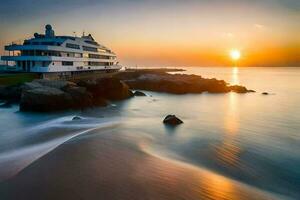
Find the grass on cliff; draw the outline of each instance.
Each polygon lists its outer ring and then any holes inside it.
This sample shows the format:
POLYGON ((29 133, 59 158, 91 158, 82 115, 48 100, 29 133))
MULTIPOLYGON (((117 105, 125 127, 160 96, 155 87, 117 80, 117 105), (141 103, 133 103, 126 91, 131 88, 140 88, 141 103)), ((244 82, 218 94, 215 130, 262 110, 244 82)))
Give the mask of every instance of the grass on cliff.
POLYGON ((0 74, 0 85, 14 85, 26 82, 29 82, 35 79, 39 78, 39 76, 38 74, 26 73, 16 73, 14 74, 0 74))

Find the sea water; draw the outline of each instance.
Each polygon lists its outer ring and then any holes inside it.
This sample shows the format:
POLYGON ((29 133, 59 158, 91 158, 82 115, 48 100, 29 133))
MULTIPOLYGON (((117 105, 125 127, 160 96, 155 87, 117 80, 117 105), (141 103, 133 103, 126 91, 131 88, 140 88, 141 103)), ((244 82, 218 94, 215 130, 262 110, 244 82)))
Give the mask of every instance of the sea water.
POLYGON ((0 182, 4 182, 15 176, 33 163, 66 142, 73 141, 96 129, 100 133, 106 130, 117 132, 125 131, 132 134, 127 140, 136 140, 142 136, 146 142, 148 151, 160 156, 192 165, 197 168, 205 169, 260 190, 276 195, 294 199, 300 199, 300 72, 300 68, 225 68, 187 67, 185 72, 175 72, 177 73, 196 74, 206 78, 213 78, 222 79, 231 84, 239 84, 256 91, 256 93, 238 94, 234 93, 220 94, 198 94, 176 95, 144 91, 148 97, 136 97, 120 102, 113 102, 110 106, 103 108, 96 108, 83 111, 71 111, 47 114, 23 113, 18 111, 18 105, 8 108, 0 108, 0 182), (175 114, 185 123, 175 128, 170 128, 162 123, 163 118, 169 114, 175 114), (79 121, 71 121, 76 114, 84 118, 79 121), (266 91, 270 95, 261 95, 266 91))

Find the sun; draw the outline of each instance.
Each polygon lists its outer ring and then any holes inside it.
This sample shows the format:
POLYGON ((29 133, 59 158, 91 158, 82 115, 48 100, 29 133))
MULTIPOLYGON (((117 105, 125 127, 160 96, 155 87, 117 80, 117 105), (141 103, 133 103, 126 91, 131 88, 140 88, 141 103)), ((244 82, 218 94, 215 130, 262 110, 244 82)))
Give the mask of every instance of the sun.
POLYGON ((230 51, 230 55, 231 59, 235 61, 239 60, 241 56, 241 52, 239 50, 235 49, 230 51))

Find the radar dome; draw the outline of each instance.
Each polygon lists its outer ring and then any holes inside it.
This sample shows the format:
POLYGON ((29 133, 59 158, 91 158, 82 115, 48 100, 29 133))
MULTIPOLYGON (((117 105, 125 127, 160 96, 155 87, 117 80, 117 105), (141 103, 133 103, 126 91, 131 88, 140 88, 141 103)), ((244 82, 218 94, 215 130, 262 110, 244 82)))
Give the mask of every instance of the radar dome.
POLYGON ((51 30, 52 28, 53 27, 49 24, 48 24, 44 27, 48 30, 51 30))
POLYGON ((51 25, 49 24, 48 23, 45 27, 46 31, 45 29, 45 36, 49 38, 55 37, 55 35, 54 30, 53 30, 51 25))

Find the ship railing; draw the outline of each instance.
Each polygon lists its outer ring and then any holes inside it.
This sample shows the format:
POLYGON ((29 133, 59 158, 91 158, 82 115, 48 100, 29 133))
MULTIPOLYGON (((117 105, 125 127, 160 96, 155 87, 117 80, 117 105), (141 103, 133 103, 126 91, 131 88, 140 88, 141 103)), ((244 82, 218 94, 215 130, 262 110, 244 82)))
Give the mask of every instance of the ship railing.
POLYGON ((27 40, 32 39, 29 37, 23 37, 25 38, 18 39, 13 41, 6 45, 23 45, 24 41, 27 40))

